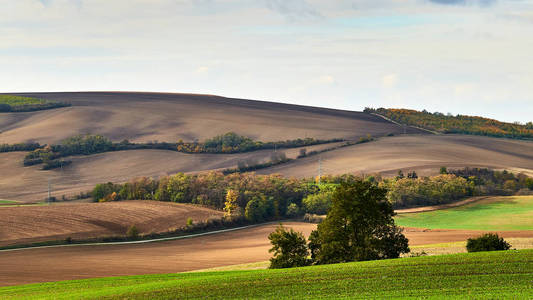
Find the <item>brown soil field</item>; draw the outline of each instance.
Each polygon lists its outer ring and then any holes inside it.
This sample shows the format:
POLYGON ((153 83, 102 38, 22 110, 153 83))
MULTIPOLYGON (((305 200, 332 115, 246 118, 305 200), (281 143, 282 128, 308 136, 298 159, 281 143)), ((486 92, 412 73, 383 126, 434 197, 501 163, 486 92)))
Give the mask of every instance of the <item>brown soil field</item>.
MULTIPOLYGON (((364 113, 260 101, 236 99, 207 95, 156 93, 98 92, 79 92, 75 93, 26 93, 22 95, 61 101, 71 103, 72 107, 24 113, 0 113, 0 143, 11 143, 29 141, 37 141, 41 143, 55 143, 74 135, 86 133, 101 134, 117 141, 128 139, 134 142, 159 141, 174 142, 180 139, 185 141, 202 140, 231 131, 263 141, 274 141, 310 137, 321 139, 342 138, 355 139, 368 134, 380 136, 392 133, 403 133, 403 128, 376 116, 364 113)), ((409 133, 424 133, 418 129, 407 128, 409 133)))
MULTIPOLYGON (((83 192, 90 191, 96 183, 113 182, 124 182, 134 178, 143 176, 156 177, 180 172, 191 173, 236 167, 239 161, 252 161, 262 162, 269 161, 272 151, 265 150, 236 154, 188 154, 165 150, 130 150, 126 151, 111 152, 85 156, 77 156, 69 158, 73 163, 65 168, 46 171, 40 170, 40 165, 23 168, 22 163, 25 153, 20 152, 0 153, 0 199, 16 200, 26 202, 39 202, 47 197, 48 183, 49 179, 52 187, 52 195, 59 199, 64 195, 70 197, 83 192)), ((281 149, 277 151, 286 153, 287 157, 296 158, 299 153, 299 148, 281 149)), ((307 151, 319 150, 335 146, 340 143, 332 143, 307 147, 307 151)))
MULTIPOLYGON (((449 168, 476 167, 485 167, 523 172, 533 176, 533 142, 477 136, 459 135, 408 135, 382 138, 373 142, 342 148, 321 154, 323 174, 342 174, 346 173, 367 174, 380 173, 386 176, 396 175, 401 168, 404 172, 415 170, 419 175, 436 175, 442 165, 449 168)), ((286 176, 303 177, 317 176, 319 156, 312 156, 293 163, 261 170, 257 173, 279 173, 286 176)))
POLYGON ((186 204, 151 201, 120 201, 122 202, 59 204, 61 205, 39 206, 0 207, 0 246, 57 240, 62 240, 68 237, 75 239, 83 239, 110 236, 124 236, 127 230, 131 225, 135 225, 141 234, 157 233, 166 232, 186 225, 186 221, 189 217, 196 221, 203 221, 209 218, 220 218, 224 213, 212 209, 186 204))
MULTIPOLYGON (((11 285, 40 282, 97 277, 180 272, 262 261, 270 259, 268 234, 276 228, 277 224, 269 224, 252 228, 187 239, 143 244, 83 246, 31 249, 0 252, 0 285, 11 285)), ((413 246, 440 243, 464 241, 469 237, 478 235, 482 232, 472 231, 407 229, 405 233, 413 246)), ((307 223, 291 222, 284 224, 302 232, 307 236, 317 225, 307 223)), ((503 237, 533 237, 533 231, 500 232, 503 237)))

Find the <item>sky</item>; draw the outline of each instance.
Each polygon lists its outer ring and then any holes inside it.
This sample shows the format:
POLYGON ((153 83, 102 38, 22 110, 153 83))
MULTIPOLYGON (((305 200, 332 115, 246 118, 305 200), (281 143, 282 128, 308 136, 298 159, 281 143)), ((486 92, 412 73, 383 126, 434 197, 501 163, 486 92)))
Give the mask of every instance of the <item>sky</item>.
POLYGON ((533 120, 533 0, 250 0, 0 0, 0 92, 75 91, 141 91, 198 93, 362 111, 363 107, 385 107, 408 108, 456 114, 480 115, 510 122, 527 122, 533 120))

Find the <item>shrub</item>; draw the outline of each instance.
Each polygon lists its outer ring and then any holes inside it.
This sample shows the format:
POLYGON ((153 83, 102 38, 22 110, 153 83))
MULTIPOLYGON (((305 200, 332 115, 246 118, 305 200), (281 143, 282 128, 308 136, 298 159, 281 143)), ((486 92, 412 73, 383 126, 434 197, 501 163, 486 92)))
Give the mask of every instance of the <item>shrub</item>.
POLYGON ((193 226, 193 222, 194 223, 192 218, 188 217, 190 218, 187 218, 186 225, 189 227, 193 226))
POLYGON ((306 213, 303 218, 303 221, 306 222, 311 223, 318 224, 324 220, 324 217, 319 215, 306 213))
POLYGON ((300 209, 297 204, 293 203, 291 203, 287 208, 286 216, 287 215, 289 217, 295 217, 299 215, 300 213, 300 209))
POLYGON ((139 231, 135 225, 131 225, 128 229, 126 233, 126 234, 129 239, 137 239, 139 236, 139 231))
POLYGON ((305 238, 301 232, 296 232, 292 229, 287 230, 280 224, 274 232, 270 233, 268 238, 273 246, 268 252, 274 252, 273 256, 270 260, 270 269, 281 268, 287 268, 304 266, 309 265, 308 255, 308 251, 305 238))
POLYGON ((511 245, 505 241, 502 237, 500 237, 495 233, 488 233, 481 236, 474 238, 468 238, 466 247, 468 252, 492 251, 506 250, 510 249, 511 245))

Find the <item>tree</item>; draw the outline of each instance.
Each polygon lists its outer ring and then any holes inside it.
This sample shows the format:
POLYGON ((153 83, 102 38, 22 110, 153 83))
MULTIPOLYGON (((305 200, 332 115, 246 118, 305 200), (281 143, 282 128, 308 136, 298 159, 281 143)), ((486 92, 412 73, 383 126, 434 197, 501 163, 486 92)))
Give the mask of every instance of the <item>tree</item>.
POLYGON ((139 236, 139 231, 135 225, 131 225, 128 229, 126 234, 128 238, 133 239, 137 239, 139 236))
POLYGON ((318 193, 309 195, 302 200, 302 205, 306 213, 309 213, 321 215, 327 214, 328 211, 331 205, 331 200, 334 190, 335 189, 329 189, 325 188, 327 189, 322 190, 318 193))
POLYGON ((229 217, 230 218, 234 216, 239 215, 240 209, 238 205, 238 192, 234 190, 230 189, 229 188, 226 194, 226 198, 224 210, 225 212, 225 217, 229 217))
POLYGON ((395 178, 400 179, 401 179, 405 178, 404 174, 402 170, 399 170, 398 172, 398 176, 395 178))
POLYGON ((268 238, 273 246, 269 251, 274 253, 272 258, 270 260, 270 268, 287 268, 304 266, 309 265, 308 254, 308 250, 306 246, 306 240, 301 232, 295 232, 292 228, 288 230, 280 224, 274 232, 270 233, 268 238))
POLYGON ((491 251, 507 250, 510 249, 511 245, 505 241, 505 240, 494 233, 488 233, 483 235, 476 238, 468 238, 466 247, 468 252, 491 251))
POLYGON ((438 173, 443 174, 448 174, 447 167, 443 166, 441 167, 440 168, 440 172, 438 173))
POLYGON ((300 209, 297 204, 291 202, 287 208, 286 216, 287 215, 289 217, 295 217, 299 215, 300 213, 300 209))
POLYGON ((396 226, 393 219, 394 213, 392 206, 386 199, 387 190, 369 182, 358 179, 341 182, 332 197, 332 206, 326 218, 318 227, 317 232, 313 232, 310 238, 310 248, 316 263, 321 264, 377 259, 396 258, 402 253, 409 253, 408 241, 402 233, 401 229, 396 226))
POLYGON ((266 213, 266 208, 261 198, 256 196, 247 203, 245 210, 245 218, 252 222, 260 222, 264 220, 264 217, 266 213))

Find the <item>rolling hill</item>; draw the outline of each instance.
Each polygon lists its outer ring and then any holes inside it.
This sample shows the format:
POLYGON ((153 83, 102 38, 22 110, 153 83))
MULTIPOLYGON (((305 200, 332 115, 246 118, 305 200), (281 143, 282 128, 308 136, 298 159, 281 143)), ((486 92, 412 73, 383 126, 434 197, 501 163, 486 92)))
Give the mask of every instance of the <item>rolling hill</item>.
POLYGON ((138 229, 140 234, 161 233, 170 231, 186 225, 187 218, 191 218, 195 221, 203 221, 212 217, 217 218, 222 217, 223 213, 215 210, 192 205, 152 201, 127 201, 123 202, 93 203, 74 203, 45 206, 0 207, 0 247, 15 244, 24 244, 47 241, 63 240, 68 237, 75 239, 85 239, 109 236, 124 236, 130 226, 135 225, 138 229))
MULTIPOLYGON (((364 113, 268 102, 228 98, 206 95, 150 93, 101 92, 81 93, 28 93, 16 95, 42 98, 72 104, 72 107, 25 113, 0 113, 0 143, 12 143, 30 141, 36 141, 42 143, 55 143, 74 135, 87 133, 103 135, 115 141, 127 139, 133 142, 159 141, 163 142, 175 142, 181 138, 185 141, 202 140, 231 131, 262 141, 275 141, 311 137, 319 139, 341 138, 354 139, 367 135, 380 136, 392 133, 397 134, 403 132, 403 128, 376 116, 364 113)), ((419 129, 407 128, 408 133, 422 133, 419 129)))
MULTIPOLYGON (((27 202, 39 202, 47 197, 48 180, 52 187, 53 196, 60 198, 64 195, 70 196, 89 191, 98 183, 109 182, 124 182, 134 178, 143 176, 156 177, 181 172, 188 173, 201 172, 236 167, 239 161, 252 161, 262 162, 270 160, 272 151, 264 150, 245 153, 229 154, 188 154, 165 150, 130 150, 104 153, 86 156, 77 156, 69 158, 73 163, 65 168, 45 171, 40 170, 40 166, 23 167, 22 162, 25 152, 0 153, 0 167, 3 171, 0 175, 0 199, 6 199, 27 202)), ((298 156, 299 148, 281 150, 290 158, 298 156)), ((311 151, 323 149, 339 143, 318 145, 305 148, 311 151)))
MULTIPOLYGON (((346 147, 258 171, 263 174, 279 173, 286 176, 305 177, 317 176, 318 158, 322 158, 322 174, 362 173, 367 174, 380 172, 386 175, 394 175, 399 169, 416 171, 422 175, 435 174, 441 166, 462 168, 466 166, 505 169, 533 174, 533 142, 465 135, 432 135, 425 131, 398 125, 371 114, 312 107, 202 95, 152 93, 81 92, 77 93, 31 93, 19 94, 69 103, 73 106, 42 111, 0 114, 0 143, 35 141, 42 143, 56 143, 68 137, 82 133, 102 134, 116 141, 126 139, 137 142, 155 141, 202 140, 230 131, 264 141, 275 141, 308 137, 320 139, 343 138, 352 140, 368 134, 382 137, 373 142, 346 147), (388 137, 389 134, 401 135, 404 131, 410 134, 388 137)), ((267 162, 272 152, 267 150, 233 154, 187 154, 161 150, 131 150, 72 157, 73 164, 62 169, 40 171, 39 166, 23 167, 21 163, 24 153, 0 153, 0 167, 3 171, 0 175, 0 199, 34 202, 42 201, 47 196, 48 180, 52 183, 53 195, 59 198, 89 191, 97 182, 123 182, 139 176, 157 176, 182 172, 192 173, 235 167, 239 161, 267 162)), ((282 149, 288 157, 295 158, 301 149, 282 149)), ((307 152, 327 148, 333 145, 306 146, 307 152)))
MULTIPOLYGON (((322 174, 340 174, 349 173, 366 174, 381 173, 389 176, 396 175, 401 168, 404 172, 414 170, 420 175, 433 175, 439 172, 441 165, 451 168, 476 167, 484 167, 522 172, 533 176, 533 142, 468 135, 408 135, 382 138, 374 142, 345 147, 321 154, 322 174)), ((258 171, 258 173, 279 173, 286 176, 305 177, 316 176, 318 168, 318 156, 312 156, 295 162, 258 171)))

